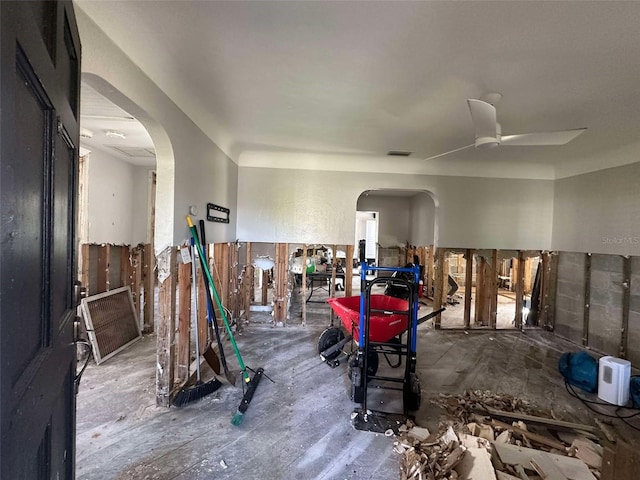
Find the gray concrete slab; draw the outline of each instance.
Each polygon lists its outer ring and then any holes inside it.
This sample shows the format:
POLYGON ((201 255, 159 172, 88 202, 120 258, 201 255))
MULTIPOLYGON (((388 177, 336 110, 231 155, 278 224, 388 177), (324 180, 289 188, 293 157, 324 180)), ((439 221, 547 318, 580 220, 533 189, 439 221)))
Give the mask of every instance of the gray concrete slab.
MULTIPOLYGON (((270 479, 393 479, 399 477, 399 458, 392 450, 394 439, 353 429, 350 423, 350 414, 356 406, 348 398, 349 383, 344 362, 334 370, 321 362, 316 352, 317 338, 329 321, 329 307, 315 306, 322 312, 309 315, 306 328, 291 320, 287 327, 272 327, 268 319, 256 315, 237 338, 245 362, 253 368, 262 367, 275 383, 263 378, 241 426, 233 426, 230 422, 242 398, 242 388, 225 385, 210 395, 185 407, 164 409, 155 406, 155 336, 149 336, 101 365, 90 364, 82 381, 78 398, 77 449, 77 478, 90 480, 117 479, 270 479)), ((592 415, 580 402, 568 395, 557 371, 557 361, 562 351, 577 350, 576 346, 543 331, 470 333, 435 331, 430 321, 419 326, 417 370, 422 382, 423 402, 416 414, 418 424, 436 429, 441 411, 428 400, 442 393, 462 393, 466 388, 520 395, 544 408, 552 408, 558 416, 576 422, 592 423, 592 415)), ((382 409, 394 409, 400 406, 396 392, 375 391, 370 398, 370 404, 382 409)), ((229 366, 238 374, 238 365, 228 345, 229 366)))

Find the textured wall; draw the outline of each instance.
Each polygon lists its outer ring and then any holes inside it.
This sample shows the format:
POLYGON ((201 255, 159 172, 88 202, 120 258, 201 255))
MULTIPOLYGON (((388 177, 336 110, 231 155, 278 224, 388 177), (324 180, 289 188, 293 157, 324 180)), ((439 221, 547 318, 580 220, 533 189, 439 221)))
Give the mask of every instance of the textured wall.
POLYGON ((378 242, 381 247, 386 247, 403 245, 409 240, 410 224, 411 202, 410 197, 405 197, 362 195, 357 202, 357 210, 378 212, 378 242))
POLYGON ((269 168, 241 167, 238 174, 238 236, 240 240, 274 242, 351 244, 354 238, 356 202, 362 191, 377 189, 401 189, 432 192, 436 201, 439 245, 465 248, 550 249, 553 202, 553 182, 546 180, 524 180, 392 174, 366 174, 269 168))

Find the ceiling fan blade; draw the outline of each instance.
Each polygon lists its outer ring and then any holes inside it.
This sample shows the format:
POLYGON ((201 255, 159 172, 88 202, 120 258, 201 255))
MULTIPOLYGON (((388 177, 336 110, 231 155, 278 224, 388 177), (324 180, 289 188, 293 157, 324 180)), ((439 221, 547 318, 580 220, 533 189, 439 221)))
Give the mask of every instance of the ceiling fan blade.
POLYGON ((534 133, 511 135, 503 135, 501 138, 501 145, 506 146, 536 146, 559 145, 563 145, 568 143, 584 132, 587 128, 581 128, 579 129, 541 133, 534 133))
POLYGON ((473 147, 476 144, 473 144, 462 147, 449 151, 433 156, 423 159, 426 161, 432 160, 447 155, 460 151, 473 147))
POLYGON ((473 99, 469 99, 467 100, 475 130, 476 138, 496 138, 497 134, 497 127, 496 110, 494 106, 484 101, 473 99))

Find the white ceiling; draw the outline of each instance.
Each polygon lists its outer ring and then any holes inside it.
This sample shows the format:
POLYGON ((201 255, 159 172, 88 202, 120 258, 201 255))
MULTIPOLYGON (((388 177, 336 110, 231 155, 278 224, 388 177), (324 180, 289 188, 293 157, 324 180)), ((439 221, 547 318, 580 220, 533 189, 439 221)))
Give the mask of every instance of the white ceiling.
POLYGON ((139 121, 103 96, 90 86, 83 82, 81 86, 81 146, 91 151, 97 149, 102 150, 114 157, 135 165, 149 167, 155 166, 155 150, 151 137, 139 121), (125 138, 106 136, 109 131, 123 134, 125 138), (92 135, 89 139, 87 134, 92 135))
POLYGON ((414 162, 473 143, 474 133, 466 101, 494 90, 504 95, 497 107, 503 134, 538 132, 588 127, 588 131, 564 147, 502 147, 488 151, 471 149, 429 161, 450 166, 473 164, 479 171, 491 165, 530 164, 565 174, 613 165, 607 152, 640 142, 640 60, 640 2, 522 1, 331 2, 327 1, 140 1, 80 0, 75 2, 140 66, 194 122, 240 165, 243 152, 299 152, 349 156, 354 158, 386 155, 387 150, 412 150, 414 162), (580 166, 590 157, 589 167, 580 166))

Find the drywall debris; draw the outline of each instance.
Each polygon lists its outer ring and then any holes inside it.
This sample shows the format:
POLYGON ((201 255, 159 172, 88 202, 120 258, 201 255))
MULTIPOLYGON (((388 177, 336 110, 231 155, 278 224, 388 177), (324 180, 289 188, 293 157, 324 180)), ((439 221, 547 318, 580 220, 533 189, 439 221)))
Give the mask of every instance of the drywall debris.
POLYGON ((411 437, 421 442, 425 441, 430 435, 430 433, 428 429, 421 427, 415 426, 409 430, 408 433, 409 437, 411 437))

